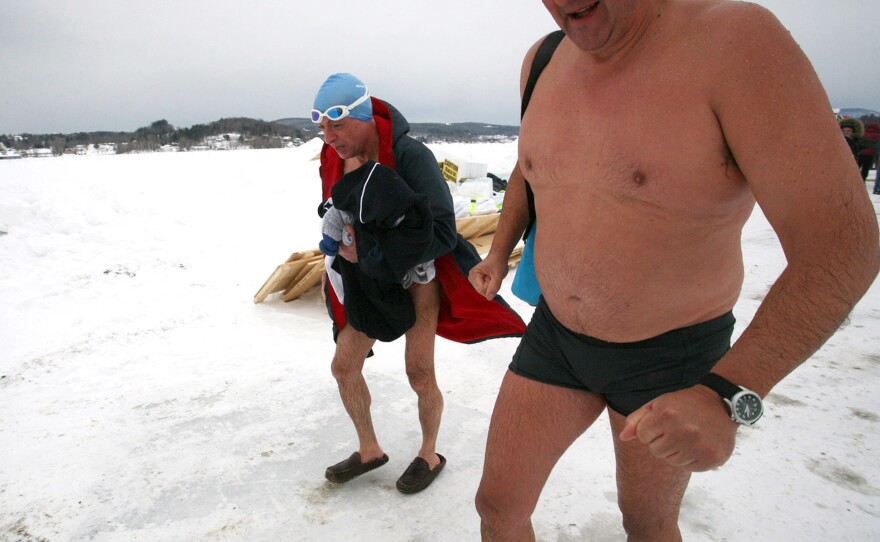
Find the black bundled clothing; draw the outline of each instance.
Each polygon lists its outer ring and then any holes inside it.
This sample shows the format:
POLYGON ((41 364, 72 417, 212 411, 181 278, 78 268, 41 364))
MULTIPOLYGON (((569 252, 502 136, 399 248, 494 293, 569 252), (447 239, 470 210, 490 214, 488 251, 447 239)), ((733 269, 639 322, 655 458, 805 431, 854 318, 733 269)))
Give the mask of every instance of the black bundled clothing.
POLYGON ((400 284, 409 269, 426 260, 425 255, 433 240, 433 220, 430 207, 425 196, 414 192, 392 169, 372 161, 367 161, 364 165, 340 178, 332 188, 333 206, 350 213, 356 218, 353 225, 359 263, 353 264, 342 258, 336 258, 333 267, 342 277, 347 315, 350 323, 357 329, 372 337, 382 341, 390 341, 399 337, 415 323, 415 311, 411 296, 400 284))
POLYGON ((343 176, 333 187, 331 192, 335 208, 350 212, 355 218, 354 229, 360 267, 362 271, 373 279, 400 283, 410 268, 433 258, 425 257, 433 239, 433 216, 425 195, 415 193, 394 170, 371 160, 355 170, 343 176))

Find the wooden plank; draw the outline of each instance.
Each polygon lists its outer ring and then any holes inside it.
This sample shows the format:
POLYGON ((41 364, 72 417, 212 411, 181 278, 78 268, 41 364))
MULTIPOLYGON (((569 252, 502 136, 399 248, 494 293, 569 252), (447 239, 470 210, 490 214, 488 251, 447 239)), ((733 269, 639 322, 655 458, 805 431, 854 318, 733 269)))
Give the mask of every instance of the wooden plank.
POLYGON ((520 245, 513 250, 508 260, 508 267, 517 267, 521 259, 524 246, 520 245))
POLYGON ((474 238, 490 234, 494 236, 494 232, 497 230, 498 220, 499 214, 489 215, 494 217, 494 220, 488 220, 481 224, 477 225, 472 233, 472 237, 474 238))
POLYGON ((304 260, 302 265, 299 269, 297 273, 292 279, 290 283, 286 289, 285 294, 291 289, 296 286, 297 283, 302 280, 311 269, 313 265, 317 260, 304 260))
POLYGON ((259 303, 265 300, 267 296, 273 293, 289 289, 307 263, 321 259, 323 255, 317 250, 301 252, 293 253, 285 262, 277 267, 254 296, 254 303, 259 303))
POLYGON ((310 250, 298 252, 294 252, 285 262, 290 262, 300 260, 314 259, 323 256, 319 249, 310 250))
POLYGON ((466 239, 473 237, 472 232, 482 226, 491 215, 480 215, 482 216, 477 216, 461 218, 456 220, 456 227, 459 233, 466 239))
POLYGON ((494 238, 494 233, 490 233, 476 238, 469 239, 469 242, 476 248, 477 252, 481 255, 487 254, 491 247, 492 242, 494 238))
POLYGON ((260 303, 270 294, 287 289, 291 281, 305 263, 296 261, 282 264, 277 266, 273 272, 254 296, 254 303, 260 303))
POLYGON ((324 272, 324 264, 323 260, 316 261, 307 263, 300 276, 296 282, 283 294, 283 301, 288 302, 298 298, 320 282, 324 272))
POLYGON ((459 233, 466 239, 470 239, 488 233, 494 232, 497 228, 500 212, 491 214, 460 218, 456 220, 456 227, 459 233))

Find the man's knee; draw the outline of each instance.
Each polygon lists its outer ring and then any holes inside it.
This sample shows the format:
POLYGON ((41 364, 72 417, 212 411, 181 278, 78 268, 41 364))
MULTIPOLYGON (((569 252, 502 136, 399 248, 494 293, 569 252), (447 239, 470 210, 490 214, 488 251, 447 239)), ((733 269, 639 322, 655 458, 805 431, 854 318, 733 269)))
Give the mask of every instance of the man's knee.
POLYGON ((410 384, 412 388, 416 393, 420 394, 431 391, 437 387, 436 378, 432 362, 426 362, 420 363, 408 363, 406 373, 410 384))
POLYGON ((345 326, 337 336, 336 347, 331 365, 331 373, 338 382, 345 383, 356 379, 360 377, 366 357, 375 341, 364 334, 353 329, 349 326, 345 326))
POLYGON ((475 498, 475 506, 482 523, 494 531, 494 528, 503 522, 503 514, 498 502, 493 498, 489 492, 485 491, 481 483, 475 498))
POLYGON ((331 364, 331 373, 336 381, 342 384, 350 382, 360 377, 361 375, 362 364, 353 362, 349 359, 345 359, 337 355, 335 355, 331 364))
POLYGON ((624 515, 623 520, 623 528, 627 535, 629 540, 662 541, 674 541, 681 540, 677 520, 659 517, 651 518, 635 518, 624 515))
POLYGON ((622 514, 622 524, 625 531, 631 540, 678 540, 679 534, 678 522, 679 512, 678 507, 670 504, 666 506, 647 505, 643 503, 627 503, 618 498, 618 504, 622 514))
POLYGON ((475 498, 475 505, 484 529, 499 539, 505 539, 503 532, 516 532, 529 525, 532 508, 517 505, 516 501, 508 491, 494 490, 481 483, 475 498))

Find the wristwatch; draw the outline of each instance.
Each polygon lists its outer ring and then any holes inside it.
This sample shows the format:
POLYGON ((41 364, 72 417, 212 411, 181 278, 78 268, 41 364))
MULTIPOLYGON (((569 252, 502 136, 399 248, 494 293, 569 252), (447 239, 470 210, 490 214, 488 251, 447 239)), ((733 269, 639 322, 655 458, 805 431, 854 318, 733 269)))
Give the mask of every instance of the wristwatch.
POLYGON ((715 373, 709 373, 700 379, 699 383, 718 393, 728 407, 731 419, 735 422, 744 425, 752 425, 760 419, 763 413, 763 404, 759 395, 752 391, 735 384, 715 373))

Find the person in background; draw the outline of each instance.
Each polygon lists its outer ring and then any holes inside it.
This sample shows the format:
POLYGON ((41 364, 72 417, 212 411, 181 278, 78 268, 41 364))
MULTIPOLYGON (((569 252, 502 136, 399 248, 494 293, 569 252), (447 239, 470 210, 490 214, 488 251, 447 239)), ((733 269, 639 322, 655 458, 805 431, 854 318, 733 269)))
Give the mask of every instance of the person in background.
POLYGON ((852 117, 845 117, 839 120, 839 125, 842 132, 860 170, 863 182, 866 180, 869 171, 874 159, 873 153, 877 142, 865 136, 865 126, 860 120, 852 117))
POLYGON ((419 492, 429 486, 446 465, 446 459, 436 451, 444 400, 437 383, 434 366, 434 334, 465 343, 500 337, 521 336, 526 325, 503 300, 487 301, 468 284, 467 273, 481 259, 474 248, 456 232, 452 198, 434 155, 426 146, 409 136, 409 123, 393 106, 370 95, 367 85, 349 73, 337 73, 328 77, 317 93, 310 119, 324 130, 319 174, 322 182, 321 216, 330 207, 332 199, 354 218, 353 223, 342 225, 346 235, 329 252, 338 252, 329 270, 342 278, 338 281, 324 280, 322 288, 332 322, 336 348, 331 367, 344 406, 355 427, 359 447, 348 458, 327 468, 324 476, 333 483, 343 483, 387 463, 389 459, 377 437, 371 417, 371 396, 362 371, 376 341, 391 341, 405 335, 405 367, 409 383, 418 396, 418 414, 422 439, 416 456, 397 481, 397 490, 407 494, 419 492), (390 222, 388 230, 393 231, 398 242, 387 242, 389 233, 377 230, 378 216, 396 217, 396 213, 382 206, 399 204, 398 177, 406 184, 407 201, 424 203, 418 216, 428 223, 390 222), (415 280, 405 280, 413 266, 420 266, 415 280), (384 189, 366 191, 367 184, 381 182, 384 189), (399 234, 411 230, 419 239, 403 239, 399 234), (375 162, 384 166, 372 180, 375 162), (373 273, 364 273, 368 262, 373 273))
MULTIPOLYGON (((777 19, 765 8, 746 2, 718 0, 546 0, 542 1, 565 35, 537 82, 521 124, 517 168, 510 178, 500 221, 489 256, 469 274, 476 289, 491 298, 507 273, 506 256, 529 220, 523 178, 531 185, 538 224, 534 263, 543 294, 501 385, 489 427, 483 474, 475 500, 484 540, 535 540, 531 517, 550 473, 568 447, 607 410, 615 450, 618 504, 629 541, 681 541, 677 518, 691 474, 723 465, 733 452, 739 428, 756 423, 763 413, 762 398, 830 338, 873 281, 880 265, 877 219, 821 84, 808 59, 777 19), (757 201, 778 236, 788 262, 751 321, 732 347, 733 313, 745 277, 740 234, 757 201), (776 127, 783 123, 799 136, 779 154, 776 127)), ((525 55, 521 83, 524 87, 538 43, 525 55)), ((728 495, 729 503, 750 497, 728 495)))
POLYGON ((841 133, 842 133, 851 153, 858 164, 858 159, 859 147, 858 142, 855 135, 855 131, 852 125, 845 125, 841 124, 841 133))
MULTIPOLYGON (((871 123, 865 126, 865 138, 870 139, 873 143, 872 148, 862 151, 865 155, 871 157, 861 165, 863 179, 867 179, 868 174, 870 169, 877 169, 878 158, 880 160, 880 153, 877 152, 880 147, 880 124, 876 123, 871 123)), ((880 194, 877 177, 875 177, 874 194, 880 194)))
POLYGON ((880 195, 880 142, 879 140, 875 149, 875 182, 873 190, 873 195, 880 195))

